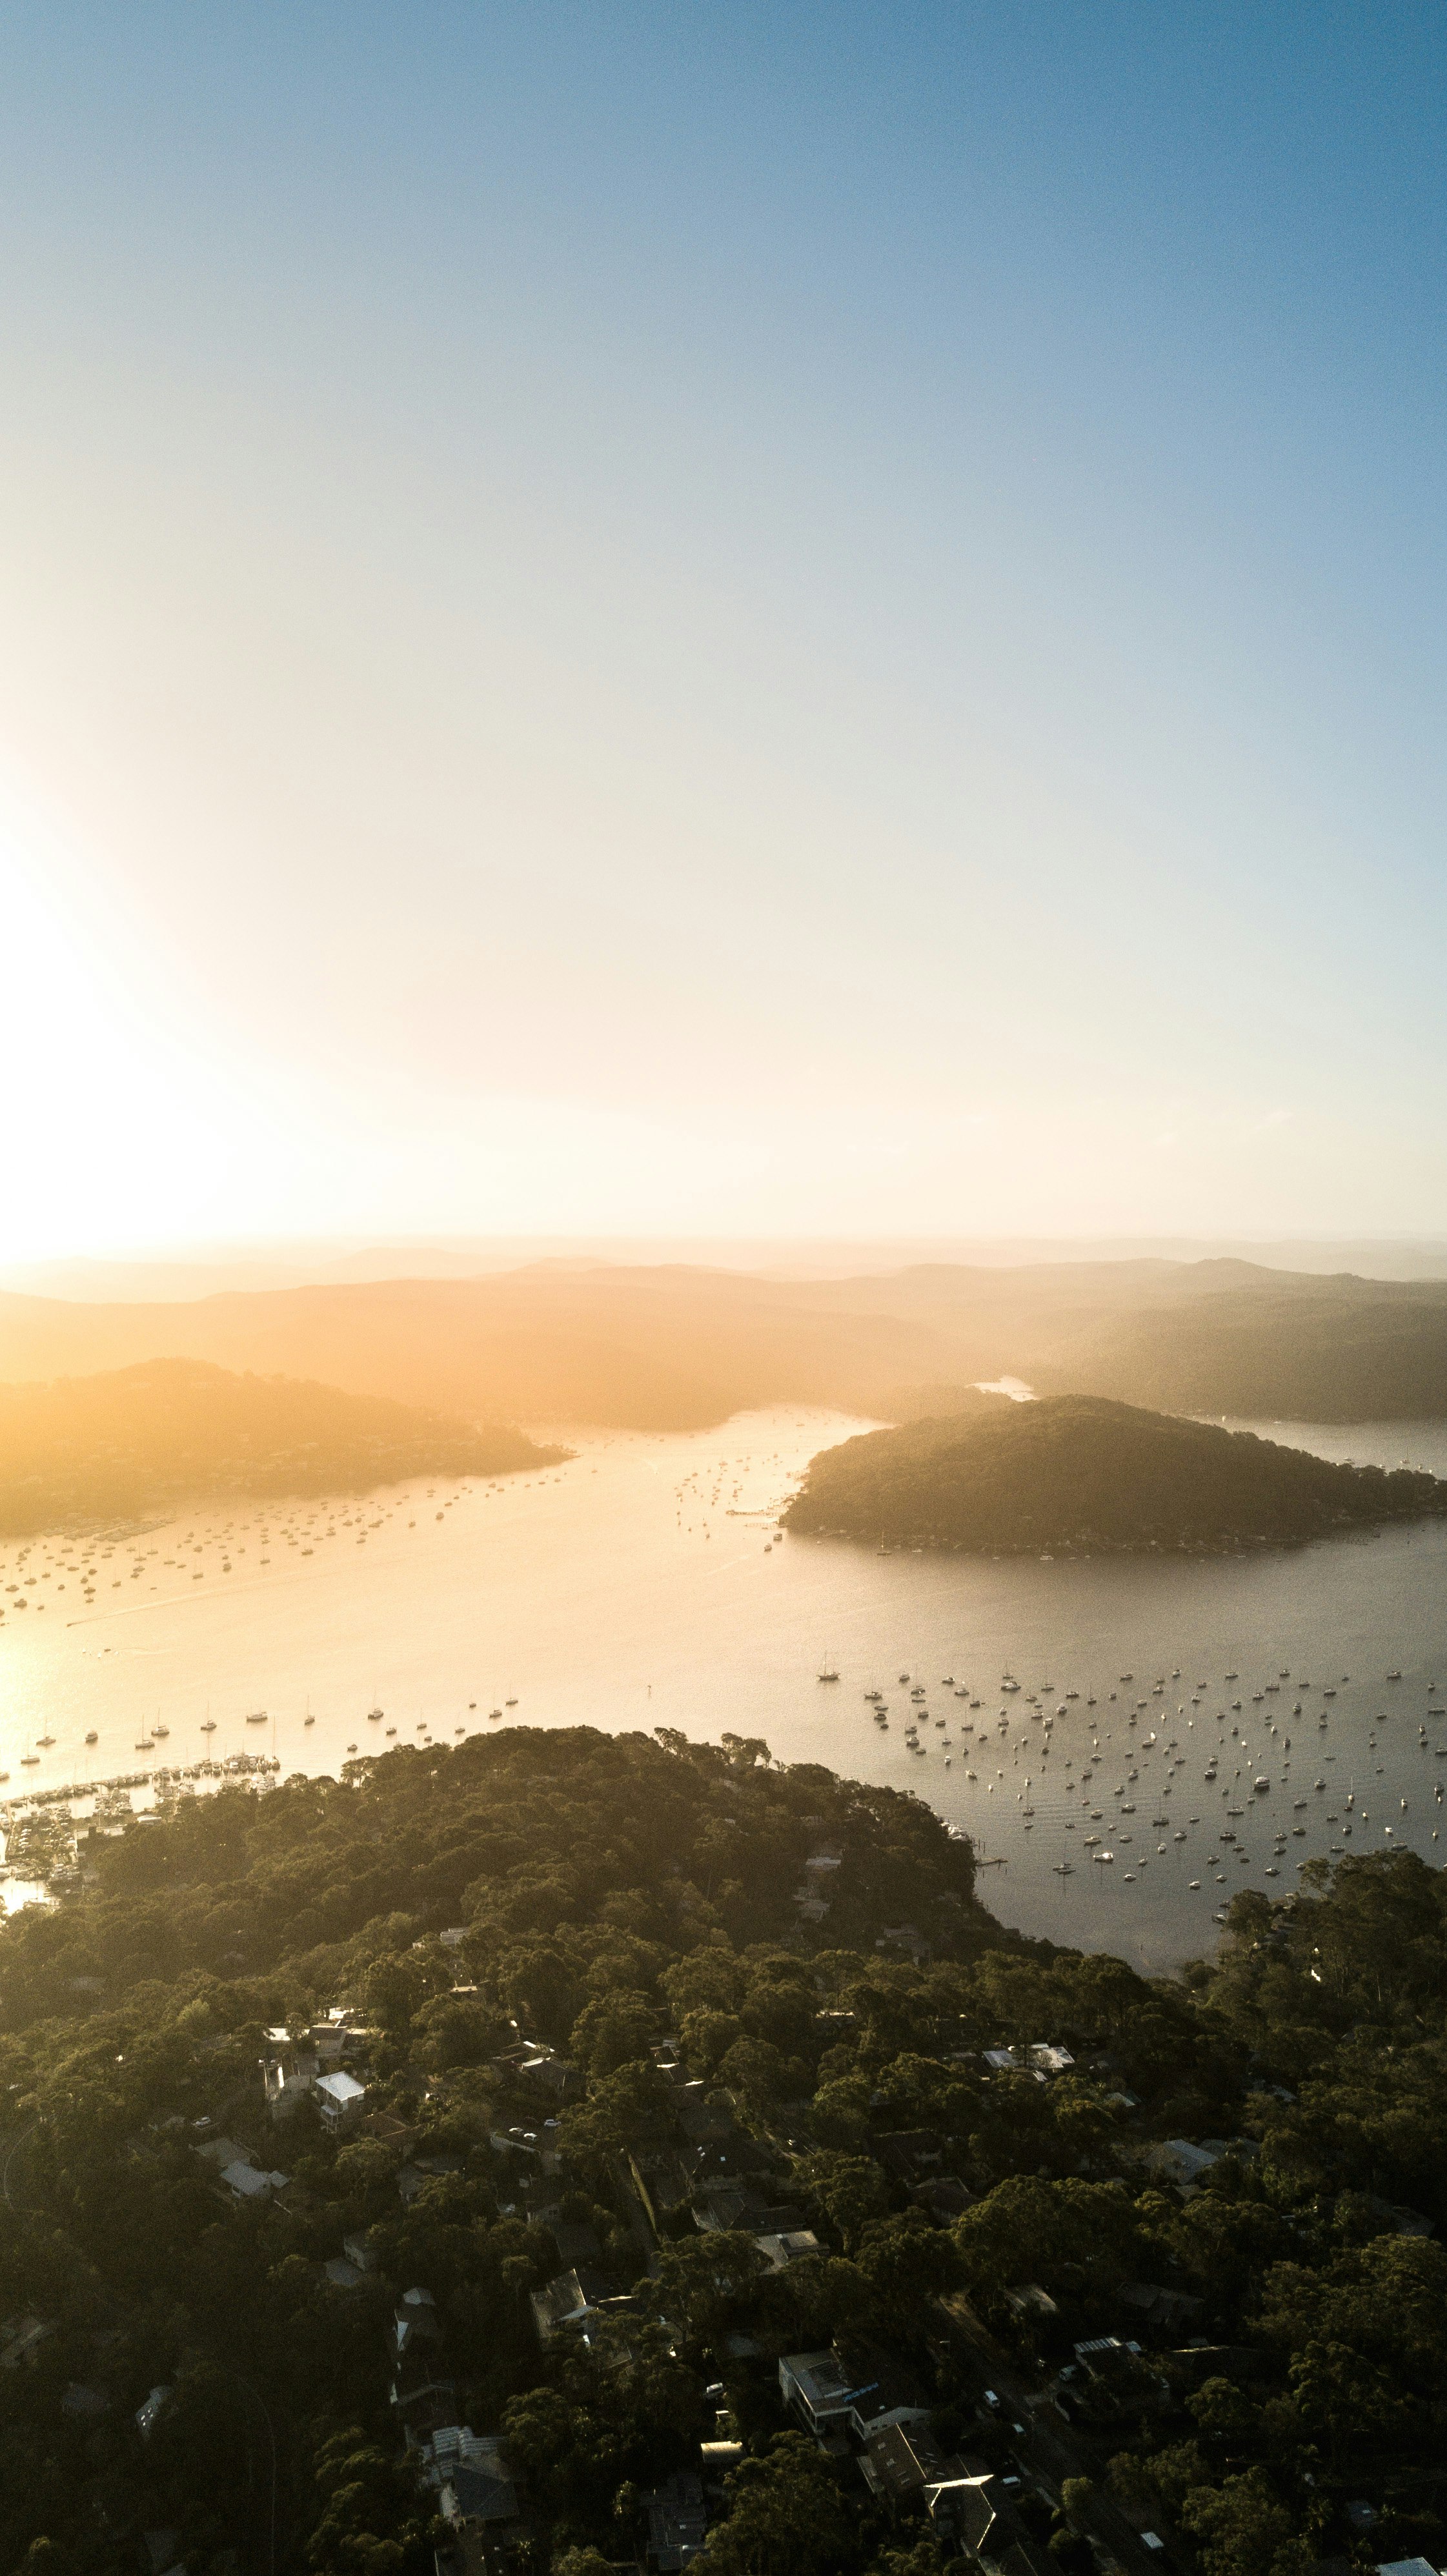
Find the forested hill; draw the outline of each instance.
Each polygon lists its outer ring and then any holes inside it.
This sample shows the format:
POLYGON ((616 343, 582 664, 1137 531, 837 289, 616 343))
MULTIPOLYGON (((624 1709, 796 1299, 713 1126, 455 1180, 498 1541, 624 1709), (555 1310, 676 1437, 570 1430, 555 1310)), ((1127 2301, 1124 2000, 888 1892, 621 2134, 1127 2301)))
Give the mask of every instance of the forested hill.
POLYGON ((13 1535, 170 1509, 188 1498, 355 1491, 416 1475, 483 1475, 546 1463, 558 1457, 509 1427, 477 1427, 381 1398, 360 1397, 305 1380, 240 1375, 197 1361, 170 1358, 100 1375, 41 1384, 0 1385, 0 1534, 13 1535))
POLYGON ((923 2484, 865 2483, 856 2425, 826 2457, 782 2411, 778 2358, 837 2349, 844 2387, 911 2407, 926 2457, 988 2483, 996 2562, 1039 2576, 1137 2566, 1147 2526, 1190 2576, 1321 2576, 1444 2547, 1447 2226, 1447 1936, 1442 1877, 1406 1850, 1308 1867, 1294 1898, 1236 1894, 1220 1961, 1170 1982, 1003 1932, 974 1902, 970 1852, 915 1798, 770 1761, 762 1744, 518 1730, 353 1763, 341 1782, 295 1778, 265 1796, 230 1787, 90 1845, 76 1891, 0 1922, 0 2567, 34 2576, 436 2576, 512 2551, 521 2576, 588 2576, 645 2563, 649 2494, 681 2476, 708 2519, 700 2576, 938 2576, 959 2554, 926 2514, 923 2484), (359 2085, 346 2128, 328 2128, 303 2083, 285 2121, 268 2121, 260 2068, 301 2070, 324 2043, 359 2085), (435 2429, 460 2425, 503 2444, 493 2487, 428 2475, 435 2429), (505 2518, 469 2535, 444 2522, 482 2494, 505 2518))
POLYGON ((1068 1395, 1025 1404, 998 1398, 964 1417, 918 1421, 854 1438, 814 1458, 805 1484, 784 1515, 789 1528, 802 1532, 828 1531, 889 1543, 1006 1551, 1076 1545, 1088 1547, 1211 1546, 1258 1541, 1300 1541, 1342 1530, 1447 1513, 1447 1483, 1424 1472, 1336 1464, 1249 1434, 1088 1396, 1068 1395))

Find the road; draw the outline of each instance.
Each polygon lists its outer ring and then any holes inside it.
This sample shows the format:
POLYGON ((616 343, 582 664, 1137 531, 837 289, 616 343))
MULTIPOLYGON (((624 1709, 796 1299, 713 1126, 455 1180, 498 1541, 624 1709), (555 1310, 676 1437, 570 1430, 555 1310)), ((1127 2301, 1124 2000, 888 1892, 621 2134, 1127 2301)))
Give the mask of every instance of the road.
POLYGON ((1070 2425, 1047 2395, 1030 2387, 978 2324, 972 2334, 955 2311, 948 2314, 952 2340, 970 2344, 983 2376, 1002 2401, 999 2416, 991 2419, 1010 2433, 1021 2464, 1057 2501, 1066 2478, 1088 2478, 1095 2489, 1087 2524, 1092 2536, 1105 2545, 1131 2576, 1159 2576, 1174 2563, 1171 2551, 1150 2551, 1102 2481, 1106 2458, 1128 2443, 1128 2433, 1095 2441, 1070 2425))

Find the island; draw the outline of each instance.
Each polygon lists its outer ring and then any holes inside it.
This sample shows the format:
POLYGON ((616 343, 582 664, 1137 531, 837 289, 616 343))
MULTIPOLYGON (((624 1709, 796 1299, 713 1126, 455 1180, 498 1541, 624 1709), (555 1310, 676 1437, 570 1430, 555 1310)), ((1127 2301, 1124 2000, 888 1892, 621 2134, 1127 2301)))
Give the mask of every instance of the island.
POLYGON ((1031 1402, 989 1398, 963 1415, 920 1420, 858 1436, 818 1455, 782 1518, 792 1532, 836 1534, 890 1545, 935 1546, 994 1552, 1162 1548, 1213 1549, 1257 1543, 1287 1543, 1447 1513, 1447 1482, 1424 1472, 1337 1463, 1241 1431, 1072 1393, 1031 1402))
POLYGON ((8 1537, 167 1512, 187 1501, 226 1496, 357 1492, 418 1475, 459 1476, 494 1475, 557 1462, 566 1452, 538 1445, 512 1426, 471 1424, 385 1398, 360 1396, 311 1381, 237 1373, 191 1359, 162 1359, 107 1373, 46 1383, 0 1385, 0 1534, 8 1537))

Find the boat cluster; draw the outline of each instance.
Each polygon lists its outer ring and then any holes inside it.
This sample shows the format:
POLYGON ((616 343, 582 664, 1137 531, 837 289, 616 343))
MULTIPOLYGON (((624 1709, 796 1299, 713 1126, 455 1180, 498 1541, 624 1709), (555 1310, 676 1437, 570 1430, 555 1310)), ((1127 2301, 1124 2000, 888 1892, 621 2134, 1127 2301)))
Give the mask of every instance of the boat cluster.
MULTIPOLYGON (((1250 1688, 1233 1668, 1215 1690, 1204 1678, 1188 1683, 1177 1665, 1138 1690, 1133 1670, 1092 1691, 1046 1680, 1031 1689, 1008 1669, 998 1678, 998 1697, 944 1672, 936 1686, 956 1703, 954 1710, 931 1714, 931 1689, 914 1671, 900 1669, 904 1744, 922 1761, 934 1745, 948 1770, 958 1754, 968 1787, 994 1799, 1013 1787, 1018 1828, 1029 1835, 1039 1820, 1079 1840, 1079 1851, 1093 1868, 1115 1870, 1125 1886, 1142 1885, 1151 1866, 1198 1857, 1189 1892, 1222 1887, 1253 1862, 1251 1822, 1266 1831, 1268 1851, 1257 1851, 1264 1879, 1279 1879, 1294 1840, 1331 1859, 1369 1842, 1438 1841, 1440 1827, 1428 1821, 1444 1804, 1443 1776, 1431 1773, 1413 1803, 1411 1775, 1373 1792, 1386 1775, 1389 1740, 1396 1753, 1447 1764, 1447 1741, 1436 1741, 1428 1721, 1447 1722, 1447 1697, 1430 1681, 1413 1746, 1400 1725, 1389 1739, 1390 1710, 1367 1713, 1345 1673, 1319 1684, 1282 1666, 1250 1688), (1338 1719, 1351 1725, 1351 1746, 1331 1742, 1338 1719), (1354 1769, 1341 1781, 1343 1756, 1367 1775, 1359 1789, 1354 1769)), ((890 1731, 892 1701, 873 1683, 862 1694, 880 1734, 890 1731)), ((1402 1712, 1402 1670, 1392 1667, 1385 1695, 1402 1712)), ((1062 1879, 1075 1873, 1068 1842, 1051 1868, 1062 1879)), ((1009 1807, 985 1811, 1003 1829, 1009 1807)), ((972 1834, 985 1818, 970 1800, 972 1834)))

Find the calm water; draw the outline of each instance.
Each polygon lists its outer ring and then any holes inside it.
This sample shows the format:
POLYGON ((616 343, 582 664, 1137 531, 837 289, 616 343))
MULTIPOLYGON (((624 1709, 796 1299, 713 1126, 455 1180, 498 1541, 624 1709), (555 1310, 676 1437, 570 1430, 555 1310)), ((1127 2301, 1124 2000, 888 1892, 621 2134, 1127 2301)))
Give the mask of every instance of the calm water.
MULTIPOLYGON (((988 1860, 984 1896, 1006 1921, 1164 1968, 1212 1946, 1217 1908, 1240 1882, 1284 1891, 1304 1854, 1405 1842, 1435 1859, 1447 1749, 1447 1702, 1428 1686, 1447 1679, 1447 1527, 1234 1558, 971 1561, 772 1536, 772 1515, 809 1455, 863 1425, 790 1407, 695 1436, 575 1435, 577 1458, 531 1479, 393 1489, 373 1503, 208 1512, 88 1551, 53 1541, 0 1552, 0 1766, 10 1777, 1 1794, 239 1750, 276 1752, 283 1770, 336 1770, 349 1752, 484 1727, 496 1706, 518 1722, 761 1734, 776 1753, 914 1790, 971 1833, 988 1860), (883 1732, 862 1695, 877 1687, 890 1708, 883 1732), (902 1732, 922 1704, 917 1755, 902 1732), (826 1655, 841 1679, 816 1680, 826 1655), (47 1733, 38 1767, 21 1763, 47 1733)), ((1253 1425, 1322 1454, 1447 1468, 1447 1425, 1321 1428, 1253 1425)))

